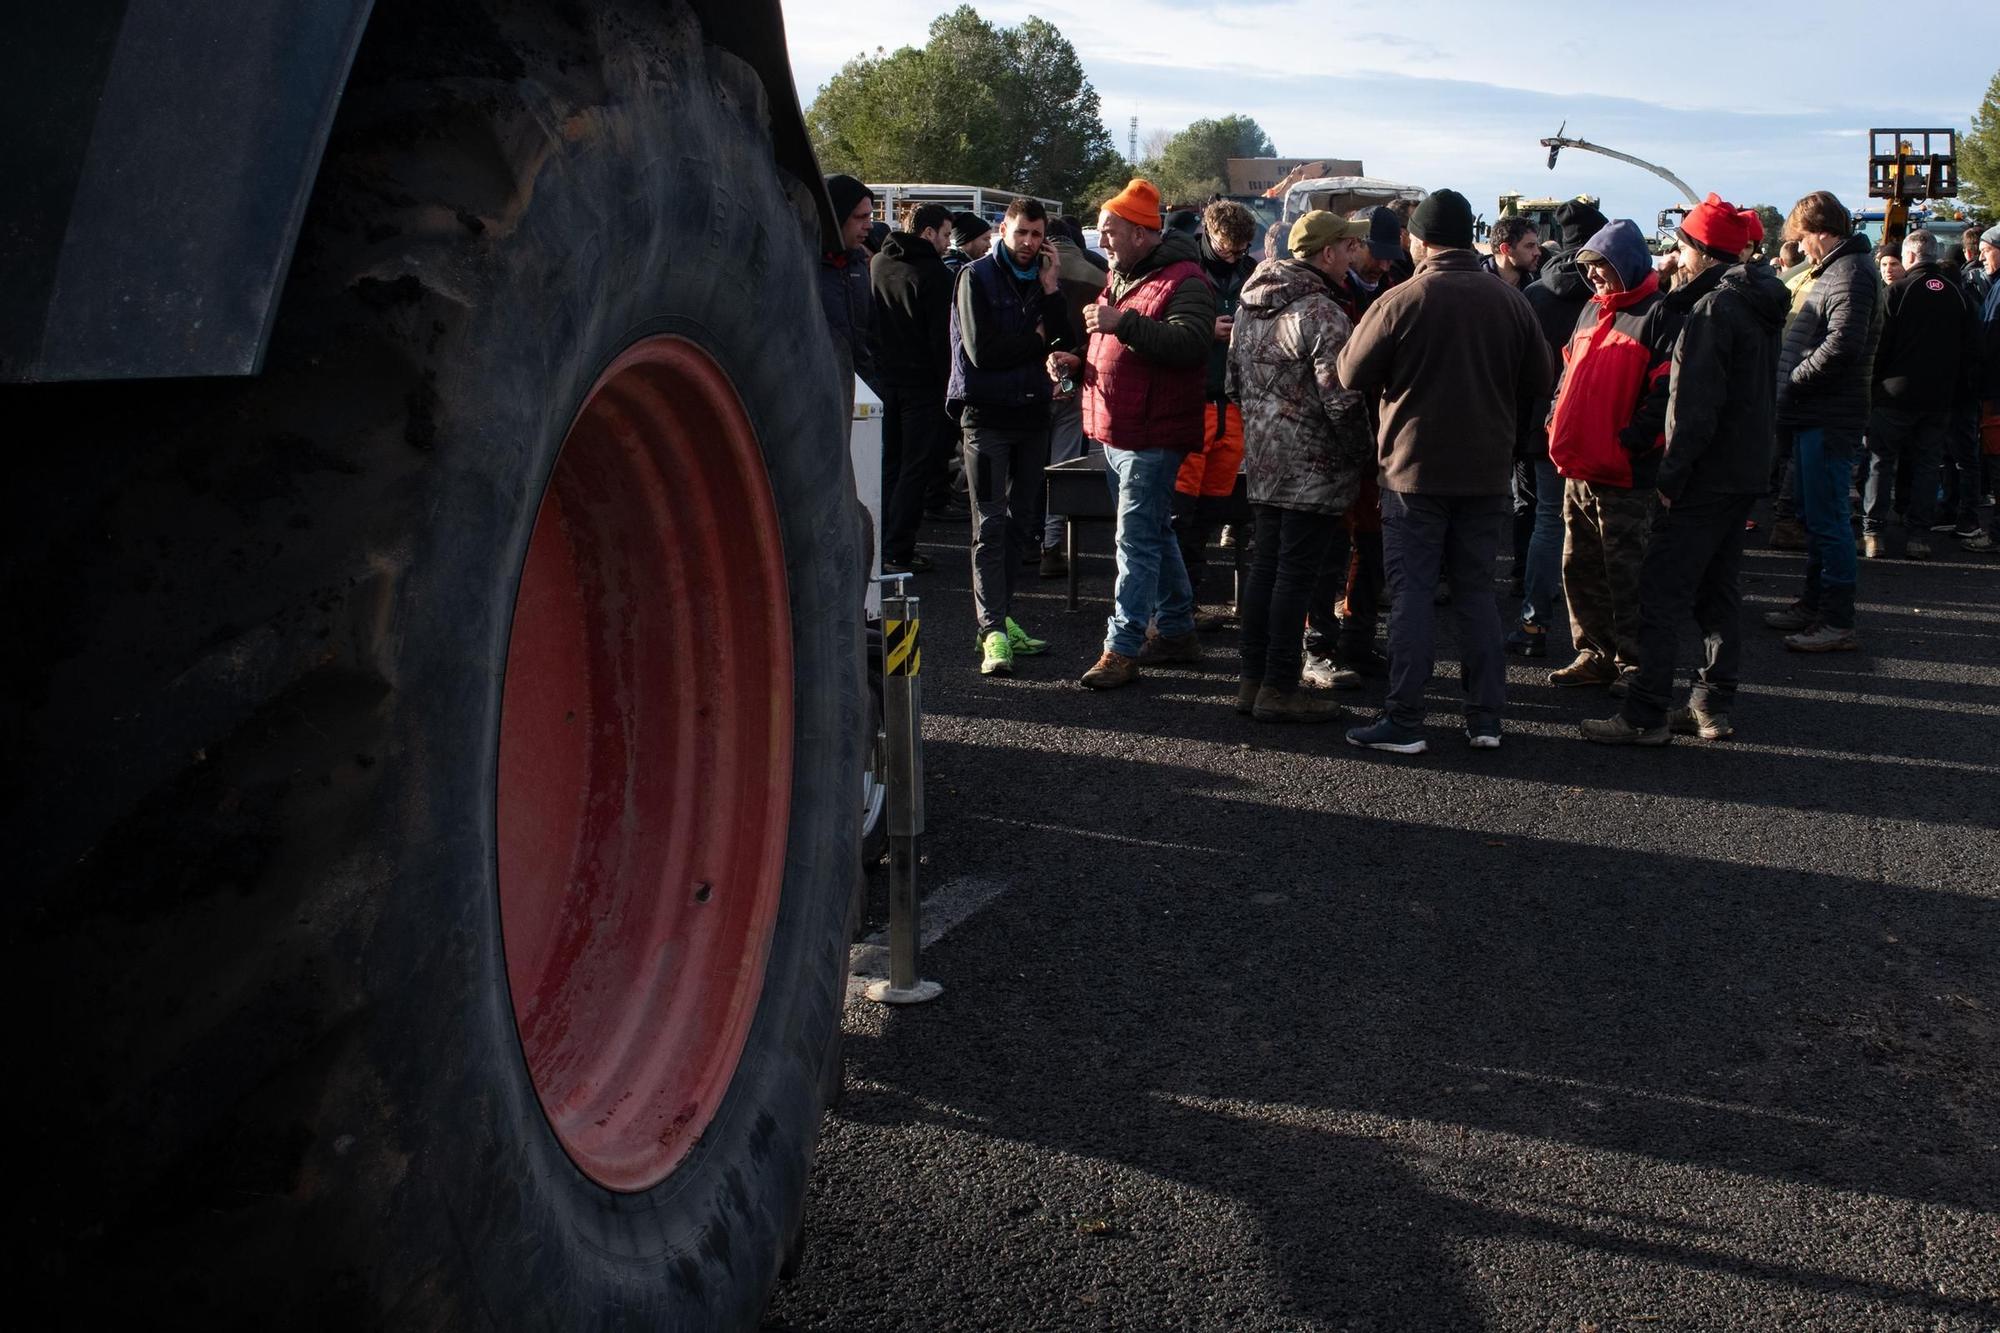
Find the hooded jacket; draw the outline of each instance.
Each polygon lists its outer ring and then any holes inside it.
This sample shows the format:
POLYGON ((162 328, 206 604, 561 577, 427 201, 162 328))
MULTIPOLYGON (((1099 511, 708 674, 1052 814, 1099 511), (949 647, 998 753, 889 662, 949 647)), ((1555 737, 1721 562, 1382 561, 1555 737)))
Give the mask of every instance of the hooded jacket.
POLYGON ((1796 429, 1823 428, 1858 436, 1865 428, 1870 407, 1873 366, 1884 321, 1882 286, 1866 235, 1849 236, 1809 271, 1811 284, 1784 333, 1777 373, 1777 411, 1779 423, 1796 429))
POLYGON ((1666 446, 1655 485, 1672 502, 1689 493, 1740 495, 1761 494, 1768 489, 1774 448, 1775 399, 1772 391, 1781 335, 1790 307, 1791 293, 1767 264, 1714 266, 1669 296, 1690 302, 1673 355, 1666 419, 1666 446))
POLYGON ((1167 232, 1158 246, 1128 272, 1113 267, 1098 305, 1115 307, 1123 313, 1115 336, 1100 332, 1089 337, 1084 370, 1083 405, 1086 435, 1110 447, 1128 449, 1162 448, 1185 453, 1202 447, 1207 362, 1213 341, 1215 302, 1211 286, 1199 263, 1196 237, 1184 232, 1167 232))
POLYGON ((1549 390, 1549 352, 1524 295, 1484 273, 1473 250, 1438 251, 1417 266, 1414 276, 1375 299, 1337 358, 1341 382, 1366 397, 1380 394, 1378 445, 1382 487, 1402 493, 1448 496, 1496 496, 1508 494, 1517 443, 1534 428, 1533 411, 1549 390))
MULTIPOLYGON (((1222 260, 1211 248, 1204 228, 1197 238, 1201 265, 1214 290, 1217 317, 1235 314, 1239 297, 1258 264, 1247 255, 1232 263, 1222 260)), ((1211 342, 1206 396, 1213 402, 1226 397, 1225 379, 1229 363, 1229 341, 1211 342)))
POLYGON ((933 245, 907 232, 893 231, 870 266, 876 340, 875 357, 877 372, 885 387, 942 393, 950 372, 949 327, 953 288, 952 275, 933 245))
POLYGON ((1580 312, 1593 296, 1593 289, 1575 256, 1581 245, 1557 253, 1545 262, 1536 281, 1521 290, 1534 310, 1552 353, 1560 355, 1575 330, 1580 312))
POLYGON ((1578 316, 1572 336, 1562 351, 1563 370, 1548 420, 1549 455, 1559 473, 1566 478, 1625 488, 1651 488, 1659 461, 1671 358, 1683 311, 1664 301, 1650 256, 1635 224, 1624 219, 1601 230, 1583 247, 1608 259, 1625 287, 1619 292, 1592 296, 1578 316))
MULTIPOLYGON (((1540 270, 1538 278, 1521 290, 1534 312, 1558 368, 1561 355, 1576 327, 1578 316, 1594 292, 1576 258, 1580 242, 1547 258, 1540 270)), ((1524 457, 1539 459, 1549 456, 1546 424, 1551 402, 1546 398, 1535 406, 1532 416, 1535 426, 1532 438, 1524 442, 1524 457)))
POLYGON ((875 368, 873 349, 873 302, 870 289, 869 256, 865 249, 824 253, 818 274, 821 302, 837 351, 847 363, 849 369, 879 394, 882 386, 875 368))
POLYGON ((1228 352, 1227 392, 1241 404, 1247 496, 1252 503, 1325 514, 1340 514, 1351 504, 1371 460, 1371 440, 1360 396, 1342 386, 1336 370, 1337 357, 1353 330, 1326 277, 1302 261, 1285 259, 1260 265, 1243 288, 1228 352))
POLYGON ((1916 265, 1887 290, 1883 331, 1875 364, 1876 388, 1883 404, 1911 412, 1943 412, 1972 399, 1979 314, 1960 286, 1950 280, 1939 264, 1928 263, 1916 265))

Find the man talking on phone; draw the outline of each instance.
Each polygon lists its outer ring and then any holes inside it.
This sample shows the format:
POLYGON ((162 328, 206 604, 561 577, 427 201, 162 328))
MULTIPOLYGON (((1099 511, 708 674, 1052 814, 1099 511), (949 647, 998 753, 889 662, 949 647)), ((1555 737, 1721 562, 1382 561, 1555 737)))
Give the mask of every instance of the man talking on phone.
POLYGON ((1044 246, 1048 218, 1042 204, 1030 198, 1018 198, 1007 208, 998 245, 960 272, 949 328, 951 362, 947 407, 961 424, 963 458, 972 510, 972 584, 983 675, 1012 675, 1015 656, 1041 653, 1046 642, 1030 637, 1010 616, 1011 591, 1031 547, 1039 554, 1039 532, 1009 518, 1032 514, 1049 455, 1052 384, 1046 362, 1053 345, 1073 346, 1066 298, 1061 293, 1057 256, 1044 246))

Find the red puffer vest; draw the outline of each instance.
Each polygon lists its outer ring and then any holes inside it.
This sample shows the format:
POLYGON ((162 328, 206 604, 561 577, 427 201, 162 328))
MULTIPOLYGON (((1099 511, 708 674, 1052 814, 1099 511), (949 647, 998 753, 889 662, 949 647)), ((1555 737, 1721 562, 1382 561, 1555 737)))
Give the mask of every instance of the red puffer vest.
MULTIPOLYGON (((1162 449, 1185 453, 1202 449, 1207 362, 1184 368, 1164 367, 1146 358, 1115 336, 1098 335, 1091 337, 1082 391, 1085 435, 1109 447, 1131 450, 1162 449)), ((1098 304, 1113 305, 1153 319, 1161 319, 1177 287, 1188 278, 1206 281, 1198 262, 1181 260, 1147 276, 1114 302, 1107 286, 1098 304)))

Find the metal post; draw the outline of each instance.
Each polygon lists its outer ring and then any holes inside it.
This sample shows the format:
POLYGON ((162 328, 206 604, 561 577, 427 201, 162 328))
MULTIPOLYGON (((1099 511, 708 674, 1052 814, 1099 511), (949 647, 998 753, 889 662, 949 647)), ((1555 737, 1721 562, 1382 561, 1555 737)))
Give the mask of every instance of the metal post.
POLYGON ((941 984, 920 978, 921 919, 916 874, 916 843, 924 828, 921 687, 920 598, 906 595, 902 585, 906 575, 889 575, 882 581, 895 587, 883 597, 884 703, 888 755, 887 810, 889 840, 890 978, 870 984, 865 993, 871 999, 895 1005, 933 1000, 942 992, 941 984))

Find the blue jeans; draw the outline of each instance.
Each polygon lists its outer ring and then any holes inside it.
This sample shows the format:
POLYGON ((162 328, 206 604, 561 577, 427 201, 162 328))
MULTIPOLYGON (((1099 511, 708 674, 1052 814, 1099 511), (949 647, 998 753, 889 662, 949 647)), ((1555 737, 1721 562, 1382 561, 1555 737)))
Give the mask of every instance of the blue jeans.
POLYGON ((1108 619, 1105 650, 1135 658, 1143 645, 1149 623, 1163 636, 1173 637, 1193 632, 1194 596, 1171 524, 1171 501, 1182 454, 1166 450, 1129 450, 1106 447, 1107 479, 1116 507, 1116 577, 1113 615, 1108 619))
POLYGON ((1797 512, 1808 533, 1808 556, 1805 585, 1800 604, 1828 624, 1839 629, 1853 629, 1857 558, 1856 541, 1851 525, 1850 490, 1859 442, 1852 433, 1812 427, 1794 432, 1795 498, 1797 512))
POLYGON ((1562 479, 1547 457, 1534 460, 1536 475, 1536 502, 1534 526, 1528 548, 1524 579, 1524 596, 1521 608, 1521 621, 1546 628, 1562 622, 1565 612, 1561 568, 1564 533, 1562 511, 1564 487, 1562 479))

